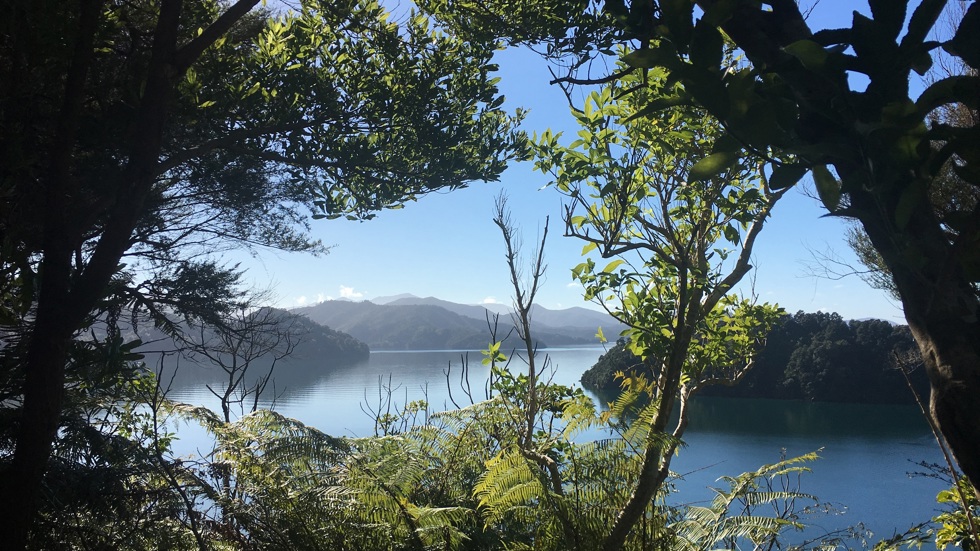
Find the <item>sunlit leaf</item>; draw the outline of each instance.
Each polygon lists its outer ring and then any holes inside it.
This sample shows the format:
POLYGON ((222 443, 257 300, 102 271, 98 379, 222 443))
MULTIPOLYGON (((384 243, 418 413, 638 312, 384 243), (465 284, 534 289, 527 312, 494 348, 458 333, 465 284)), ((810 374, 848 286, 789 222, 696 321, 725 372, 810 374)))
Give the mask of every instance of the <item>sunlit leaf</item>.
POLYGON ((731 152, 718 152, 707 156, 699 160, 692 168, 689 175, 691 180, 701 180, 710 178, 719 174, 730 168, 738 160, 738 154, 731 152))

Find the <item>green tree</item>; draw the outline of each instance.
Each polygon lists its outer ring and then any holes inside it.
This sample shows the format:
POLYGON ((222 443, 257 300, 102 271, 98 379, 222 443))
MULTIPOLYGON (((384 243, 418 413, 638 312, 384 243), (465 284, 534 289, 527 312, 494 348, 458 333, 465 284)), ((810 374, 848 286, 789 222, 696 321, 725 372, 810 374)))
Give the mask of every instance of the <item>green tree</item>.
MULTIPOLYGON (((687 62, 668 54, 665 63, 680 75, 689 70, 693 76, 683 79, 685 92, 721 118, 734 136, 756 146, 771 145, 796 154, 812 172, 822 200, 831 213, 857 219, 887 266, 902 299, 908 323, 921 348, 932 383, 931 410, 963 469, 972 480, 980 480, 979 388, 980 328, 976 291, 979 211, 962 209, 941 218, 927 198, 940 170, 952 157, 956 172, 970 184, 980 183, 976 171, 976 126, 961 128, 927 120, 936 108, 955 103, 976 104, 980 80, 975 76, 954 76, 936 82, 913 102, 908 86, 911 70, 925 71, 930 62, 929 52, 942 44, 926 39, 945 2, 924 1, 916 7, 900 40, 906 9, 906 2, 871 2, 872 18, 856 14, 849 29, 811 33, 794 2, 775 2, 771 13, 743 2, 727 13, 722 3, 703 2, 707 15, 696 21, 679 13, 669 43, 676 52, 695 51, 694 34, 726 32, 745 52, 754 65, 723 81, 721 66, 699 57, 687 62), (851 90, 845 72, 863 72, 871 82, 864 91, 851 90), (942 229, 945 224, 960 229, 955 239, 942 229)), ((980 12, 974 2, 953 38, 941 46, 975 66, 980 12)), ((638 66, 662 64, 639 50, 633 58, 638 66)), ((799 166, 779 165, 777 174, 799 175, 799 166)))
POLYGON ((662 111, 656 120, 645 120, 642 115, 648 101, 676 86, 662 69, 631 73, 591 94, 577 116, 581 129, 570 146, 559 145, 560 136, 546 132, 537 144, 538 168, 552 174, 555 187, 570 200, 565 212, 566 234, 586 242, 583 254, 595 251, 610 262, 602 268, 589 258, 571 271, 584 286, 586 299, 594 299, 629 328, 630 346, 653 377, 627 379, 628 395, 648 400, 636 416, 644 436, 640 445, 641 465, 631 492, 602 540, 602 549, 621 549, 669 475, 669 466, 687 425, 687 400, 705 385, 736 383, 751 367, 757 347, 779 315, 779 309, 735 297, 732 288, 749 272, 752 247, 772 208, 786 190, 772 191, 756 156, 734 144, 715 120, 703 110, 680 106, 662 111), (681 413, 674 419, 674 403, 679 403, 681 413))
POLYGON ((92 548, 138 550, 154 548, 188 549, 201 548, 195 537, 200 531, 184 497, 170 479, 171 475, 187 484, 180 463, 171 460, 170 443, 174 437, 158 422, 156 410, 146 405, 160 392, 156 380, 136 363, 127 360, 108 374, 103 366, 106 361, 118 361, 106 357, 113 347, 96 345, 84 342, 84 351, 75 351, 69 371, 87 358, 93 368, 88 379, 68 381, 75 391, 66 395, 66 410, 72 412, 62 420, 49 463, 31 541, 32 548, 41 549, 77 549, 92 548))
POLYGON ((946 166, 971 187, 980 185, 980 153, 977 124, 960 127, 932 118, 938 109, 959 104, 976 109, 980 95, 980 75, 956 74, 933 83, 915 98, 909 85, 913 71, 925 75, 940 48, 973 69, 980 67, 980 7, 972 1, 951 39, 934 41, 930 34, 948 1, 924 0, 911 7, 909 1, 869 1, 871 17, 855 12, 849 28, 812 30, 795 0, 760 2, 749 0, 611 0, 589 5, 561 28, 546 19, 561 2, 545 3, 538 16, 520 19, 519 0, 480 3, 480 9, 447 10, 448 2, 436 0, 423 4, 458 29, 474 28, 501 37, 547 44, 548 55, 570 59, 569 74, 554 80, 562 84, 605 82, 636 72, 663 68, 678 85, 649 98, 642 112, 654 124, 664 108, 679 104, 699 104, 723 123, 735 146, 765 152, 772 148, 795 156, 793 161, 770 158, 773 188, 785 188, 811 172, 824 205, 832 215, 856 219, 887 267, 901 298, 908 324, 920 348, 931 383, 930 408, 961 467, 976 488, 980 486, 980 302, 975 289, 980 276, 980 209, 962 205, 948 212, 934 208, 928 197, 946 166), (604 75, 577 75, 593 66, 588 60, 612 53, 615 44, 625 44, 622 59, 629 67, 604 75), (723 55, 726 37, 744 54, 745 64, 735 64, 723 55), (852 72, 865 76, 867 85, 853 86, 852 72), (592 32, 605 23, 605 32, 592 32))
POLYGON ((3 350, 4 406, 11 433, 0 491, 0 513, 9 529, 5 543, 14 549, 25 546, 48 457, 62 417, 73 338, 101 311, 117 311, 124 304, 205 317, 234 295, 234 276, 206 255, 224 245, 270 246, 292 250, 321 250, 294 225, 308 208, 318 217, 370 218, 378 209, 398 207, 430 191, 460 187, 470 181, 494 179, 522 143, 491 79, 490 50, 431 28, 425 18, 412 13, 399 25, 374 1, 305 2, 294 12, 274 17, 253 10, 259 0, 183 3, 178 0, 38 2, 5 2, 0 35, 0 234, 2 241, 0 320, 11 337, 3 350))
POLYGON ((972 488, 966 479, 958 477, 953 483, 950 489, 940 491, 937 497, 937 503, 946 507, 946 510, 939 514, 934 519, 940 526, 935 535, 935 541, 937 548, 945 550, 948 545, 958 546, 965 551, 974 551, 980 544, 977 537, 976 517, 980 512, 980 502, 977 498, 976 490, 972 488))

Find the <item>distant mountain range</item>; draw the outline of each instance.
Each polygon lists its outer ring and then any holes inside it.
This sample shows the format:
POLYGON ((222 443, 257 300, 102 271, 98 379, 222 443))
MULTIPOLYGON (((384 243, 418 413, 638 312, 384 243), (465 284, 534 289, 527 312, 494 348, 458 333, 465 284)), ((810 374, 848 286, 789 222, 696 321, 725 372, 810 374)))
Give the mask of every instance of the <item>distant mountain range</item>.
MULTIPOLYGON (((503 339, 513 325, 509 308, 498 304, 492 305, 493 311, 482 305, 464 305, 431 297, 423 298, 405 294, 359 302, 341 300, 321 302, 315 305, 291 310, 295 314, 303 315, 315 322, 349 334, 366 343, 374 350, 477 349, 486 347, 490 340, 488 318, 492 323, 495 312, 506 311, 499 316, 497 339, 503 339)), ((624 327, 607 314, 579 307, 553 311, 536 305, 532 311, 532 333, 540 346, 550 346, 592 344, 597 342, 596 331, 601 326, 606 336, 614 338, 624 327)), ((514 345, 516 336, 512 334, 507 345, 514 345)))
MULTIPOLYGON (((318 369, 338 367, 353 364, 367 359, 369 355, 369 346, 345 333, 314 322, 310 318, 288 311, 272 308, 265 308, 260 311, 272 313, 268 320, 276 320, 284 332, 286 327, 297 343, 293 352, 283 363, 288 364, 307 364, 316 365, 318 369)), ((139 338, 145 343, 136 350, 146 355, 151 363, 159 358, 158 354, 166 355, 178 350, 184 350, 188 356, 187 363, 197 365, 204 365, 208 363, 203 357, 195 356, 189 349, 188 344, 175 342, 169 335, 147 322, 136 332, 130 326, 123 329, 127 340, 139 338)), ((216 337, 211 329, 206 329, 202 335, 199 330, 192 330, 181 324, 177 324, 181 331, 186 333, 190 340, 198 343, 210 341, 216 337)), ((258 364, 264 365, 271 361, 271 355, 256 360, 258 364)))

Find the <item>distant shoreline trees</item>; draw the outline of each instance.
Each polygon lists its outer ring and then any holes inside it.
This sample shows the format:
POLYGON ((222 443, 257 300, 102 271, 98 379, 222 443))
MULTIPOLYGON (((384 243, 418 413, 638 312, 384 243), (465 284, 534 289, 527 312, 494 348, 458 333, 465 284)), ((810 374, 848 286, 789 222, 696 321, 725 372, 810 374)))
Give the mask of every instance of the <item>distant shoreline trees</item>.
MULTIPOLYGON (((784 316, 768 335, 766 345, 758 355, 754 366, 737 386, 706 388, 704 395, 753 398, 794 399, 813 401, 847 403, 914 403, 914 398, 894 360, 916 350, 915 343, 907 326, 896 326, 881 320, 845 320, 837 313, 799 313, 784 316)), ((601 393, 619 390, 619 381, 613 376, 617 371, 643 373, 642 362, 631 353, 627 344, 621 340, 605 354, 581 377, 584 388, 601 393)), ((923 369, 914 369, 909 374, 914 389, 921 397, 928 394, 928 381, 923 369)))

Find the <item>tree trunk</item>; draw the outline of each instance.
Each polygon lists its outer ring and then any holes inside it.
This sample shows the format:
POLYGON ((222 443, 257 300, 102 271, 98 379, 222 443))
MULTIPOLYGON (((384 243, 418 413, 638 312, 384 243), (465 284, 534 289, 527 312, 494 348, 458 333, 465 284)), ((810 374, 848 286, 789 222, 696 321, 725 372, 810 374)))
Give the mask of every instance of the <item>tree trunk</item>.
MULTIPOLYGON (((682 314, 677 323, 683 328, 675 333, 675 341, 670 355, 659 378, 658 390, 660 403, 650 429, 640 474, 636 485, 631 495, 617 516, 609 533, 602 542, 602 551, 621 551, 629 535, 661 488, 669 473, 670 462, 676 450, 677 442, 672 443, 665 449, 655 435, 664 434, 672 416, 674 402, 677 398, 684 364, 694 333, 695 319, 689 319, 686 325, 682 314)), ((682 435, 686 421, 681 419, 678 426, 682 428, 672 435, 678 438, 682 435)), ((696 293, 688 305, 696 304, 700 307, 700 293, 696 293)), ((686 280, 682 277, 682 288, 686 287, 686 280)), ((681 415, 687 415, 683 408, 681 415)))
POLYGON ((872 242, 882 255, 891 272, 901 297, 907 322, 920 349, 931 385, 930 411, 958 464, 975 489, 980 489, 980 320, 980 304, 975 288, 962 272, 956 246, 950 244, 949 237, 943 233, 927 198, 923 197, 903 235, 887 234, 887 224, 877 219, 862 220, 872 242))
MULTIPOLYGON (((809 127, 801 138, 811 146, 834 145, 862 151, 866 157, 857 165, 852 155, 824 154, 817 164, 832 163, 843 182, 856 172, 866 172, 867 188, 848 190, 852 215, 860 220, 876 250, 882 255, 901 297, 906 319, 920 349, 931 384, 930 411, 962 470, 976 489, 980 489, 980 305, 974 285, 964 273, 959 248, 977 247, 975 242, 951 243, 934 211, 926 191, 930 182, 915 179, 926 178, 927 160, 914 160, 904 167, 896 166, 896 158, 875 140, 865 137, 867 121, 855 119, 836 124, 809 127), (898 223, 899 203, 916 205, 906 225, 898 223), (918 194, 911 203, 905 193, 918 194)), ((785 60, 785 46, 813 36, 798 9, 791 3, 780 3, 779 9, 767 14, 747 4, 725 24, 725 29, 758 66, 776 67, 785 60)), ((801 119, 821 121, 826 113, 839 113, 834 101, 846 102, 850 92, 845 79, 832 80, 821 74, 793 69, 777 73, 787 79, 801 108, 801 119)), ((887 102, 907 101, 908 67, 900 76, 891 75, 893 86, 882 84, 883 75, 877 75, 876 89, 891 96, 879 99, 883 108, 887 102)), ((974 211, 971 229, 963 233, 975 238, 980 212, 974 211)), ((702 7, 713 5, 716 1, 698 0, 702 7)))
POLYGON ((55 309, 47 308, 47 312, 39 313, 30 341, 25 367, 26 373, 23 405, 14 456, 0 489, 0 516, 7 528, 0 544, 3 549, 25 549, 41 492, 43 478, 61 417, 65 365, 72 332, 55 309))
POLYGON ((927 293, 920 287, 900 282, 896 277, 905 307, 906 319, 920 349, 931 385, 930 410, 958 464, 976 490, 980 490, 980 326, 977 321, 978 309, 976 293, 963 279, 957 284, 939 282, 927 293))
POLYGON ((118 194, 94 251, 85 267, 72 265, 73 252, 92 229, 80 227, 71 220, 71 197, 78 194, 78 184, 73 178, 75 135, 81 106, 85 97, 86 76, 93 49, 93 38, 101 13, 101 2, 91 0, 82 3, 79 39, 66 81, 64 102, 51 148, 51 172, 45 183, 47 198, 37 312, 29 338, 21 418, 12 462, 0 485, 0 516, 7 528, 0 542, 1 549, 21 550, 26 548, 41 493, 44 475, 62 415, 66 363, 72 339, 103 294, 130 242, 132 232, 143 208, 144 200, 155 178, 174 73, 172 63, 181 9, 180 0, 163 1, 154 37, 153 50, 144 92, 137 117, 132 127, 132 149, 123 176, 116 181, 118 194))
POLYGON ((0 544, 3 549, 25 549, 41 493, 43 478, 61 418, 66 364, 73 334, 81 324, 85 313, 71 307, 72 255, 77 229, 72 227, 69 215, 75 183, 73 176, 73 152, 83 104, 86 82, 93 57, 94 38, 102 11, 101 0, 88 0, 80 3, 72 58, 66 75, 61 106, 56 120, 53 138, 48 145, 49 160, 48 171, 42 183, 46 197, 42 241, 42 260, 39 271, 40 286, 35 319, 28 335, 27 355, 24 361, 25 380, 22 406, 13 458, 0 486, 0 517, 8 527, 0 544))
MULTIPOLYGON (((958 464, 980 497, 980 349, 980 333, 975 322, 971 324, 957 323, 967 308, 960 306, 945 314, 934 312, 926 319, 921 320, 908 316, 909 324, 922 353, 931 384, 930 410, 958 464)), ((948 294, 950 299, 965 298, 965 294, 954 291, 948 294)))
MULTIPOLYGON (((641 518, 649 505, 661 488, 669 472, 669 464, 677 445, 670 446, 667 450, 660 449, 660 443, 652 439, 648 443, 644 454, 643 463, 637 484, 627 503, 620 512, 602 545, 603 551, 619 551, 623 548, 630 533, 641 518)), ((662 433, 673 404, 668 408, 662 409, 657 415, 656 426, 664 425, 658 430, 662 433)))

